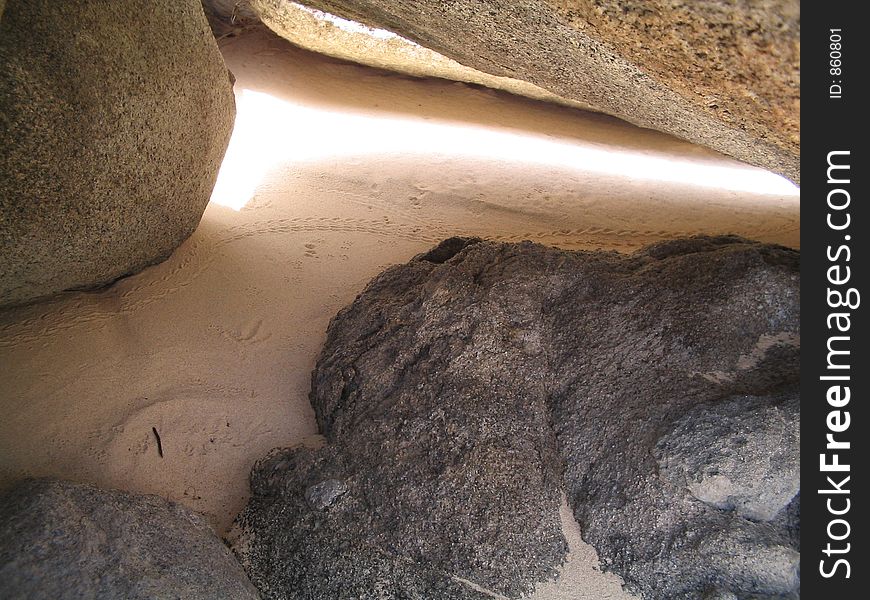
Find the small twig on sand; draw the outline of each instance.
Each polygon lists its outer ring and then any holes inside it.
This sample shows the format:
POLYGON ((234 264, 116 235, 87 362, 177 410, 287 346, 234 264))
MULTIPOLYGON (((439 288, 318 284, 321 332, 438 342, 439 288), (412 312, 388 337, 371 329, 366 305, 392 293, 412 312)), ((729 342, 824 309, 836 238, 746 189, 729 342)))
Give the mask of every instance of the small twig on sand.
POLYGON ((162 459, 164 455, 163 451, 161 438, 156 428, 157 427, 152 427, 152 431, 156 439, 157 443, 157 449, 159 455, 162 459))

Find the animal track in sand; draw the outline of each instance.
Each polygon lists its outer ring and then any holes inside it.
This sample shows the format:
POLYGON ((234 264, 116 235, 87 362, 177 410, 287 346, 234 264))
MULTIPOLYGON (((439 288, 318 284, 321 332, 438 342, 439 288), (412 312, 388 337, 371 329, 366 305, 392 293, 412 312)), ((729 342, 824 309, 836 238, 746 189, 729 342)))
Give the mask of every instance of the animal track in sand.
POLYGON ((260 220, 229 227, 217 233, 205 233, 189 239, 165 262, 150 268, 123 281, 131 286, 117 297, 118 303, 110 310, 87 304, 84 298, 71 305, 68 295, 44 303, 12 310, 27 316, 0 325, 0 347, 10 347, 35 341, 45 336, 86 324, 96 323, 134 312, 166 297, 189 285, 214 262, 221 248, 257 235, 284 234, 311 231, 320 231, 330 233, 353 232, 434 244, 450 234, 446 231, 414 225, 403 225, 376 219, 360 219, 333 217, 297 217, 260 220), (146 295, 152 288, 156 288, 154 294, 146 295), (146 279, 157 272, 159 276, 146 279))
MULTIPOLYGON (((456 235, 479 236, 489 240, 510 242, 529 240, 558 246, 566 249, 593 248, 618 248, 629 251, 656 241, 709 233, 709 230, 660 230, 620 229, 594 226, 582 228, 528 231, 488 236, 479 229, 486 229, 487 224, 484 220, 478 228, 473 222, 464 227, 451 228, 440 222, 415 218, 418 223, 401 223, 393 220, 332 217, 295 217, 254 220, 213 232, 195 233, 166 261, 121 281, 130 287, 113 298, 111 309, 88 303, 86 296, 71 302, 69 295, 37 305, 10 310, 21 315, 21 319, 10 319, 0 326, 0 348, 35 342, 46 336, 87 324, 94 324, 137 311, 188 286, 216 260, 222 248, 255 236, 314 232, 337 233, 361 233, 384 238, 394 238, 433 245, 448 237, 456 235)), ((799 230, 799 223, 793 221, 786 225, 781 224, 753 230, 752 234, 756 237, 799 230)), ((317 251, 306 245, 305 255, 311 258, 317 251)))
POLYGON ((223 337, 229 340, 247 345, 254 345, 268 340, 271 336, 271 332, 267 331, 263 328, 263 319, 253 319, 239 327, 230 329, 215 325, 211 326, 218 330, 223 337))

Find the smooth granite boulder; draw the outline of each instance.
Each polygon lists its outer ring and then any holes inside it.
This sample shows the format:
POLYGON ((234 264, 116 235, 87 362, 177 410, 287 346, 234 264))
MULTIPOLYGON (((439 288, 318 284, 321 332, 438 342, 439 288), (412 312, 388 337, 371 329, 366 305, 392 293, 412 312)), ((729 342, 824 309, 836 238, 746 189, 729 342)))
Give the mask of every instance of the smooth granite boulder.
POLYGON ((233 545, 255 584, 269 598, 350 598, 375 588, 382 598, 477 598, 486 593, 516 598, 553 574, 566 552, 558 523, 559 497, 564 489, 585 539, 596 548, 604 568, 622 575, 629 588, 649 599, 792 598, 799 588, 799 406, 798 401, 799 253, 734 237, 698 237, 653 245, 634 254, 563 251, 530 243, 508 244, 453 238, 406 264, 387 269, 333 319, 313 376, 311 399, 326 445, 276 450, 254 468, 251 479, 253 497, 236 522, 233 545))
POLYGON ((254 600, 260 597, 228 549, 209 526, 205 518, 181 506, 158 497, 133 494, 51 479, 27 480, 0 497, 0 597, 7 599, 43 598, 76 600, 84 598, 114 600, 119 599, 254 600))
POLYGON ((210 196, 232 130, 235 111, 231 80, 198 0, 156 0, 152 2, 81 0, 8 0, 0 18, 0 280, 0 305, 25 303, 65 290, 101 286, 166 258, 196 228, 210 196))

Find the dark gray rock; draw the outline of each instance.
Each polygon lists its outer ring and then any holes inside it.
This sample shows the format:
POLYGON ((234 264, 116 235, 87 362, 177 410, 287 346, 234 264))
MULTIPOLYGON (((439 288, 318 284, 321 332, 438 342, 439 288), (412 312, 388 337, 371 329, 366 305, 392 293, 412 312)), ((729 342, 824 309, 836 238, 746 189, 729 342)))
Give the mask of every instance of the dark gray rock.
POLYGON ((152 2, 81 0, 8 0, 0 20, 0 284, 0 305, 23 303, 64 290, 99 286, 163 260, 196 228, 207 203, 232 129, 235 109, 230 78, 198 0, 156 0, 152 2))
MULTIPOLYGON (((552 574, 567 552, 558 515, 560 499, 559 463, 554 439, 547 421, 546 396, 536 361, 524 362, 532 348, 498 346, 505 319, 515 321, 535 312, 535 297, 516 292, 475 306, 475 294, 468 294, 460 310, 452 297, 431 299, 425 289, 435 263, 423 259, 383 274, 356 303, 336 318, 314 376, 312 399, 320 426, 329 443, 323 450, 298 449, 280 452, 256 466, 252 475, 253 499, 239 518, 242 542, 235 545, 254 582, 268 598, 353 598, 377 588, 384 598, 483 598, 482 593, 458 579, 513 597, 552 574), (305 502, 313 486, 330 479, 343 481, 348 490, 325 512, 305 502)), ((435 252, 427 256, 434 261, 450 258, 435 252)), ((476 286, 466 279, 469 293, 476 286)))
MULTIPOLYGON (((647 128, 660 130, 800 181, 800 9, 798 0, 758 0, 750 3, 721 0, 670 1, 666 0, 329 0, 306 0, 303 4, 399 34, 463 64, 489 74, 528 81, 555 94, 647 128)), ((250 5, 266 25, 281 34, 284 21, 292 20, 287 7, 293 0, 242 0, 241 5, 250 5)))
POLYGON ((0 497, 0 597, 7 599, 43 598, 79 600, 83 598, 106 599, 255 599, 259 596, 228 549, 211 529, 204 517, 156 496, 142 496, 56 480, 27 480, 0 497))
MULTIPOLYGON (((778 499, 759 502, 766 508, 780 501, 785 483, 799 487, 797 471, 767 480, 769 456, 763 454, 777 428, 765 425, 770 415, 789 415, 796 423, 799 350, 793 345, 799 333, 799 269, 797 252, 731 238, 695 238, 656 245, 628 259, 589 261, 576 269, 573 284, 558 290, 547 311, 551 315, 552 347, 549 366, 554 383, 549 407, 566 464, 564 484, 585 539, 597 549, 604 568, 616 571, 647 598, 699 598, 705 590, 736 593, 738 597, 791 595, 797 588, 799 555, 789 530, 782 522, 759 522, 697 498, 685 478, 675 477, 674 471, 661 473, 657 456, 698 454, 704 457, 695 464, 683 459, 684 472, 694 479, 703 468, 720 464, 731 468, 745 496, 778 499), (735 451, 731 466, 717 450, 735 451), (745 447, 738 447, 741 426, 746 436, 745 447), (753 411, 754 415, 736 415, 741 408, 753 411), (608 270, 593 265, 610 262, 608 270)), ((797 445, 792 442, 789 455, 778 460, 783 464, 797 463, 797 445)))
MULTIPOLYGON (((347 458, 329 448, 319 451, 297 448, 274 452, 255 466, 251 479, 253 498, 239 517, 230 537, 234 549, 253 582, 264 598, 283 598, 353 600, 361 598, 486 600, 487 596, 468 587, 436 564, 428 564, 428 558, 439 560, 450 559, 451 548, 439 546, 447 535, 458 541, 462 540, 459 523, 442 515, 438 504, 450 506, 458 513, 461 508, 450 498, 428 498, 423 495, 429 490, 416 491, 412 473, 402 490, 377 477, 382 473, 366 473, 365 468, 376 461, 375 457, 359 466, 348 465, 347 458), (344 477, 348 490, 326 508, 311 505, 306 497, 310 482, 333 476, 344 477), (411 503, 430 508, 429 515, 422 508, 415 510, 411 503)), ((469 544, 455 549, 456 553, 469 551, 469 544)), ((428 469, 427 461, 421 459, 421 469, 428 469)))
POLYGON ((238 520, 235 547, 256 585, 270 598, 349 597, 377 587, 385 598, 476 597, 473 589, 456 585, 457 577, 514 598, 551 574, 566 552, 558 523, 559 491, 563 484, 585 538, 595 546, 606 569, 619 573, 646 598, 789 597, 797 588, 799 510, 797 470, 798 253, 733 237, 687 239, 656 245, 630 256, 615 253, 562 251, 528 243, 504 244, 453 238, 406 264, 388 269, 332 321, 313 379, 311 402, 328 443, 324 448, 277 450, 252 472, 252 500, 238 520), (342 481, 347 489, 324 510, 308 499, 329 480, 342 481), (732 483, 721 490, 708 482, 717 470, 732 483))
POLYGON ((343 495, 347 492, 347 486, 341 481, 334 479, 328 479, 320 483, 310 486, 305 493, 305 499, 312 508, 319 510, 324 510, 332 505, 343 495))
POLYGON ((799 398, 795 395, 781 403, 771 404, 767 398, 739 396, 731 400, 690 409, 675 425, 674 429, 659 440, 656 450, 660 473, 678 487, 686 487, 698 499, 718 508, 736 511, 740 515, 754 520, 770 521, 787 506, 799 491, 799 398))

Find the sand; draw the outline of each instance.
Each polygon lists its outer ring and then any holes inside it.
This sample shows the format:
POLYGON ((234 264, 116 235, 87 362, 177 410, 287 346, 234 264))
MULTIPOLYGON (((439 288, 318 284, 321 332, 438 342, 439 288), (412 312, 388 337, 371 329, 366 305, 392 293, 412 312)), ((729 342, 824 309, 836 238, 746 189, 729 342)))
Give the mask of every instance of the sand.
MULTIPOLYGON (((667 136, 606 117, 443 80, 418 80, 310 54, 263 32, 224 41, 222 49, 235 76, 239 111, 236 128, 214 197, 195 233, 167 261, 98 291, 66 293, 46 303, 0 311, 0 488, 26 475, 51 475, 139 492, 156 493, 203 512, 223 532, 248 498, 247 476, 253 462, 273 447, 318 442, 308 395, 310 375, 330 318, 386 266, 405 261, 448 235, 476 235, 499 240, 530 240, 562 247, 630 251, 651 242, 695 233, 731 233, 796 247, 800 241, 798 192, 782 179, 667 136)), ((582 542, 567 509, 563 519, 573 550, 560 583, 542 585, 538 598, 626 598, 616 577, 597 572, 594 551, 582 542)))

